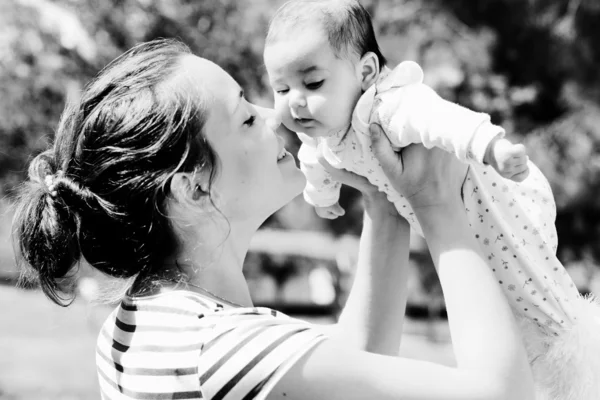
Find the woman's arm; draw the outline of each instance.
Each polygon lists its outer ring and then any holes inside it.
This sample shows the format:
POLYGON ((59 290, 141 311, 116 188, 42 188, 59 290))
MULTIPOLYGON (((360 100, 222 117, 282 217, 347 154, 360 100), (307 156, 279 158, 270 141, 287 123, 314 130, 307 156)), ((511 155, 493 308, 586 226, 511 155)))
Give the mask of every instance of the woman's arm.
POLYGON ((477 244, 470 237, 464 211, 457 207, 422 209, 420 222, 431 235, 427 237, 431 252, 440 272, 440 278, 444 291, 458 366, 453 368, 421 361, 378 355, 349 348, 335 337, 323 342, 299 360, 276 385, 268 399, 337 399, 470 400, 528 400, 533 398, 531 375, 522 345, 506 302, 484 261, 478 253, 477 244), (478 297, 471 296, 473 288, 478 297), (436 228, 432 234, 430 227, 436 228))
POLYGON ((518 389, 521 384, 525 390, 531 378, 531 374, 519 331, 508 303, 500 288, 496 279, 481 255, 478 245, 468 224, 462 204, 456 196, 456 204, 430 207, 414 210, 420 222, 437 270, 444 294, 455 355, 458 369, 486 371, 518 389))
POLYGON ((336 332, 341 340, 355 348, 386 355, 398 355, 407 299, 407 290, 410 229, 408 223, 393 210, 386 210, 391 205, 383 195, 378 199, 365 197, 365 211, 363 221, 363 228, 360 241, 357 266, 351 291, 339 319, 336 332))
POLYGON ((446 301, 457 364, 456 369, 420 361, 378 355, 347 348, 342 341, 331 339, 324 341, 302 357, 276 385, 268 399, 422 399, 469 400, 530 399, 534 398, 531 374, 524 349, 508 305, 484 259, 480 255, 477 243, 472 236, 458 192, 461 183, 456 180, 460 173, 453 157, 439 150, 426 151, 421 147, 411 146, 414 151, 403 152, 410 175, 403 173, 403 166, 392 162, 384 167, 411 203, 423 228, 434 260, 438 269, 446 301))
POLYGON ((380 192, 363 177, 331 167, 319 152, 318 159, 328 173, 338 181, 355 188, 362 193, 364 205, 363 227, 360 240, 357 264, 351 290, 338 322, 328 333, 328 336, 350 348, 388 355, 397 355, 399 350, 407 298, 408 266, 410 227, 388 200, 385 194, 380 192))
POLYGON ((400 156, 392 151, 387 139, 380 129, 372 127, 373 150, 393 185, 410 203, 421 225, 440 278, 449 316, 450 329, 458 366, 466 368, 485 368, 499 375, 514 378, 514 382, 527 382, 531 375, 521 338, 508 303, 499 286, 494 275, 480 254, 480 250, 466 216, 461 194, 468 167, 446 152, 436 149, 427 152, 422 146, 405 148, 400 156))

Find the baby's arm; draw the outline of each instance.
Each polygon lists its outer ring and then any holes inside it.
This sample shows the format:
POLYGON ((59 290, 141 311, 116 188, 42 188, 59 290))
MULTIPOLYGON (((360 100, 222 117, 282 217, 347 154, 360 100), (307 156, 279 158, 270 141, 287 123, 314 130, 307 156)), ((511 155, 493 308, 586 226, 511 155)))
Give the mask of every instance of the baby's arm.
POLYGON ((333 219, 345 214, 344 210, 339 206, 338 201, 340 192, 341 184, 333 179, 331 176, 319 162, 317 158, 318 144, 317 140, 309 137, 299 132, 298 136, 302 142, 298 155, 301 169, 307 179, 307 183, 303 194, 304 198, 307 202, 315 207, 315 211, 321 218, 333 219))
POLYGON ((476 112, 441 98, 434 90, 419 81, 401 83, 405 76, 417 76, 421 69, 416 63, 406 62, 399 65, 391 74, 390 79, 393 83, 384 85, 377 95, 379 105, 374 114, 375 121, 380 123, 394 144, 398 146, 405 146, 412 143, 422 143, 428 148, 437 147, 453 153, 462 161, 474 161, 481 164, 490 164, 501 176, 518 181, 523 180, 527 175, 527 159, 523 145, 514 145, 504 138, 504 129, 491 123, 489 115, 476 112))

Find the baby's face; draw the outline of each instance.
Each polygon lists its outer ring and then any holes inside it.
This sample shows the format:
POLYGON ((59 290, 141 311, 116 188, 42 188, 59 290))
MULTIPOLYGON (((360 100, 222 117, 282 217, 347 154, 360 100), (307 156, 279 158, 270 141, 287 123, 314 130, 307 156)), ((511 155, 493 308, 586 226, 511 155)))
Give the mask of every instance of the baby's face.
POLYGON ((361 74, 357 67, 358 57, 353 61, 336 57, 325 34, 319 27, 305 27, 294 30, 285 38, 280 39, 265 48, 264 57, 266 67, 274 94, 275 108, 285 126, 292 131, 304 133, 311 137, 321 137, 328 136, 349 127, 353 110, 361 94, 361 74))

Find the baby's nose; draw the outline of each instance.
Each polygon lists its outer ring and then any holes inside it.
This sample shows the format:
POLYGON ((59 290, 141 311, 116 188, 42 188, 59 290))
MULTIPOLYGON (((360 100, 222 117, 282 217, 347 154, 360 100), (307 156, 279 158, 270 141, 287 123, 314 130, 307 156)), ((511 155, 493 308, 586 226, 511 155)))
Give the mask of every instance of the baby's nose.
POLYGON ((290 98, 289 100, 290 104, 290 108, 305 107, 306 107, 306 100, 305 96, 301 92, 297 90, 293 90, 290 94, 290 98))

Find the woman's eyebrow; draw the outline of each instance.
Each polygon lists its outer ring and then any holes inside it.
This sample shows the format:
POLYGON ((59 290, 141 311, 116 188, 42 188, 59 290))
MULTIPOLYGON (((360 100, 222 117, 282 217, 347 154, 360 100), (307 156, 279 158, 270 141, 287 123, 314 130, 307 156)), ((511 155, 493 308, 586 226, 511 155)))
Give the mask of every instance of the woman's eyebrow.
POLYGON ((235 106, 232 111, 231 114, 235 114, 237 110, 238 109, 242 99, 244 96, 244 90, 240 88, 239 91, 238 95, 235 101, 235 106))

